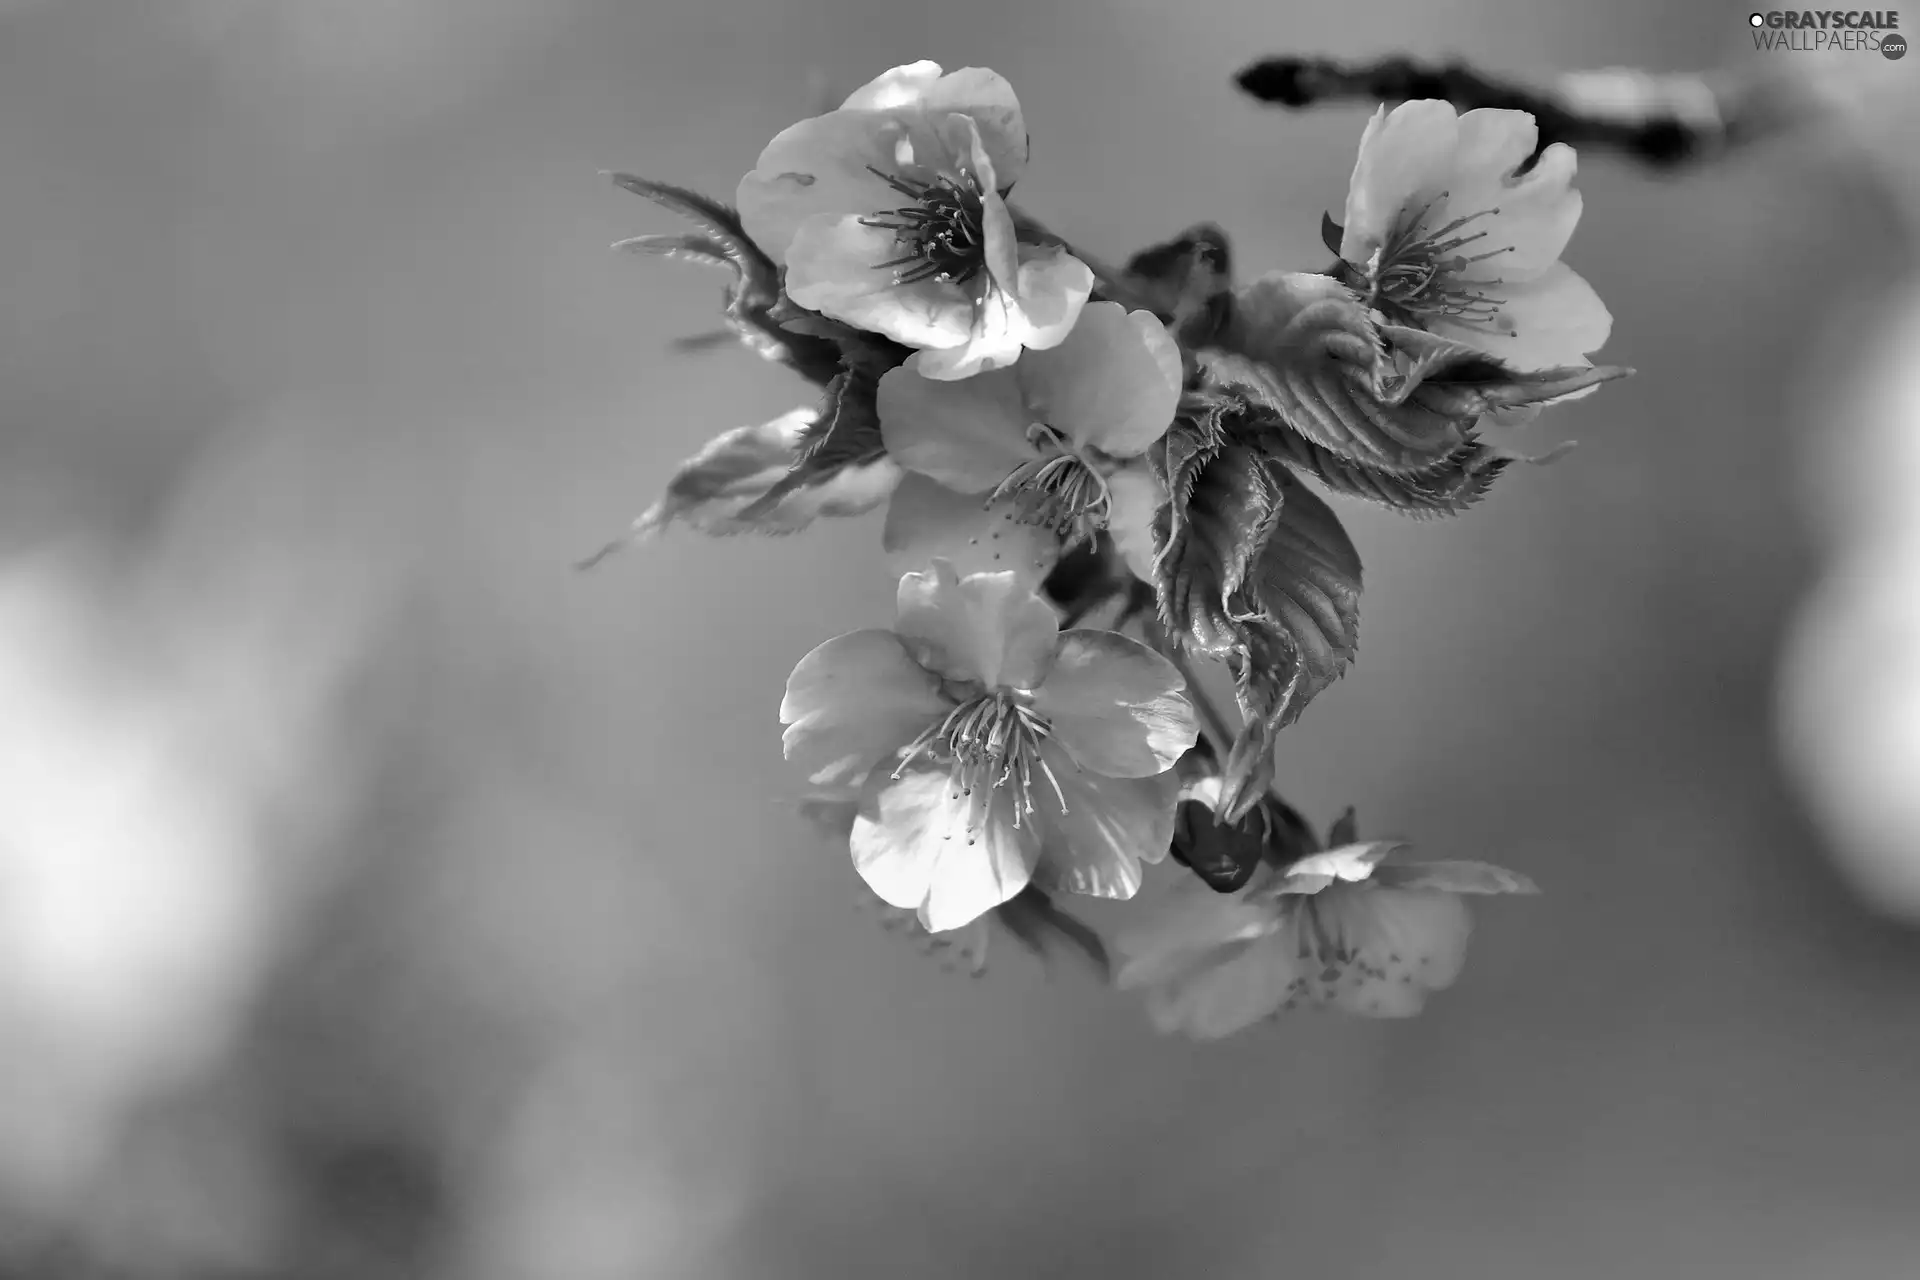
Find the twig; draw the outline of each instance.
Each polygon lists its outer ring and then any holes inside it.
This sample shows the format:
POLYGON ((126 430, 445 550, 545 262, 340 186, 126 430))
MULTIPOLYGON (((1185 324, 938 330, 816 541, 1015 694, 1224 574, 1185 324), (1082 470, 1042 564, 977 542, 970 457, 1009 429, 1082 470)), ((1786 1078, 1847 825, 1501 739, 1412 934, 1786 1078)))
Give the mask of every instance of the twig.
POLYGON ((1731 150, 1804 124, 1822 114, 1815 99, 1786 80, 1768 76, 1653 75, 1624 69, 1563 75, 1553 88, 1522 85, 1489 76, 1463 63, 1423 63, 1404 56, 1351 64, 1328 58, 1272 57, 1250 65, 1235 78, 1241 89, 1260 102, 1297 109, 1338 102, 1399 102, 1416 99, 1445 99, 1460 109, 1499 108, 1530 112, 1540 128, 1536 152, 1555 143, 1612 150, 1655 169, 1672 169, 1713 159, 1731 150))

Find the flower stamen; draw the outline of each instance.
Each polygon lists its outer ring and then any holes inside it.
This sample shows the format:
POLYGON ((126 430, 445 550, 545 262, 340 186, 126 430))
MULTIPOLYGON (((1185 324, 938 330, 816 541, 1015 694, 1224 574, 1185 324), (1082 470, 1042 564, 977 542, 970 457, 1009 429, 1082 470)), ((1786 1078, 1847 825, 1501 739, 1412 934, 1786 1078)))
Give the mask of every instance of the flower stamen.
POLYGON ((891 231, 903 254, 875 265, 894 269, 896 284, 910 284, 929 279, 963 285, 978 275, 985 265, 984 204, 976 181, 969 174, 941 175, 928 182, 917 182, 868 166, 869 170, 914 203, 859 220, 862 225, 891 231))
POLYGON ((1437 318, 1465 327, 1487 330, 1506 325, 1503 299, 1496 291, 1506 282, 1500 278, 1466 280, 1461 274, 1474 266, 1514 251, 1511 244, 1478 252, 1463 252, 1485 240, 1489 230, 1465 231, 1473 222, 1500 214, 1498 206, 1464 215, 1436 228, 1427 229, 1425 224, 1434 207, 1449 197, 1443 190, 1398 222, 1394 231, 1374 254, 1368 270, 1371 286, 1370 304, 1402 322, 1416 325, 1437 318))
POLYGON ((1067 549, 1093 541, 1098 532, 1107 526, 1112 506, 1111 488, 1101 469, 1056 429, 1041 422, 1029 428, 1029 441, 1039 449, 1041 455, 1019 465, 988 497, 987 506, 1008 498, 1016 504, 1024 521, 1049 529, 1061 538, 1067 549))
POLYGON ((1017 829, 1035 812, 1034 781, 1036 774, 1049 785, 1061 812, 1067 811, 1061 783, 1039 748, 1051 734, 1050 725, 1018 694, 1003 690, 985 692, 961 704, 908 745, 891 777, 897 780, 916 759, 926 756, 949 763, 951 783, 959 797, 975 797, 974 814, 984 815, 991 791, 1006 785, 1013 799, 1013 825, 1017 829))

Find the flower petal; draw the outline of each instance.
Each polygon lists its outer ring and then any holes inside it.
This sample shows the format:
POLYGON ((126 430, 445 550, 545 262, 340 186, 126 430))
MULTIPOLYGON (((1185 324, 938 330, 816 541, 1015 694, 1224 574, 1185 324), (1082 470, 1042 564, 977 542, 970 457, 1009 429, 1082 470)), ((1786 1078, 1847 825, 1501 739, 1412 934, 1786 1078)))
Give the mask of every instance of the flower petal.
POLYGON ((1035 693, 1034 708, 1050 725, 1052 738, 1083 769, 1113 778, 1147 778, 1169 769, 1197 741, 1198 729, 1193 707, 1184 694, 1185 679, 1169 660, 1142 643, 1117 633, 1093 630, 1071 630, 1060 635, 1052 668, 1035 693))
POLYGON ((1057 616, 1029 580, 1014 571, 974 574, 961 578, 951 563, 937 560, 930 571, 906 574, 900 580, 897 597, 898 615, 895 630, 921 665, 951 680, 974 682, 988 688, 1032 689, 1045 680, 1059 636, 1057 616))
POLYGON ((992 490, 1021 465, 1040 455, 1026 436, 1033 417, 1022 400, 1018 382, 1011 370, 992 370, 958 381, 933 380, 920 375, 917 357, 881 376, 875 401, 888 454, 903 467, 929 477, 958 492, 980 495, 992 490))
POLYGON ((1045 834, 1044 851, 1033 877, 1043 888, 1114 899, 1129 899, 1138 891, 1142 879, 1141 864, 1161 862, 1171 846, 1180 780, 1171 770, 1151 778, 1116 779, 1082 771, 1064 751, 1050 743, 1042 747, 1042 756, 1060 786, 1060 796, 1037 779, 1034 787, 1035 821, 1045 834))
MULTIPOLYGON (((1067 337, 1089 296, 1093 282, 1091 269, 1063 249, 1019 246, 1018 289, 990 288, 980 297, 974 331, 964 346, 924 350, 914 357, 913 364, 924 377, 943 380, 969 377, 983 369, 1003 368, 1018 359, 1022 349, 1044 351, 1067 337)), ((989 241, 996 233, 991 201, 987 201, 989 241)))
POLYGON ((1314 900, 1322 930, 1341 941, 1350 949, 1351 960, 1331 966, 1339 973, 1329 981, 1324 974, 1310 997, 1353 1014, 1381 1017, 1405 1017, 1421 1011, 1427 993, 1449 988, 1461 973, 1472 931, 1470 914, 1461 897, 1440 891, 1393 889, 1364 886, 1324 894, 1314 900))
POLYGON ((1500 292, 1504 305, 1498 329, 1470 328, 1442 321, 1432 325, 1434 334, 1467 343, 1523 371, 1588 366, 1587 356, 1603 347, 1611 334, 1612 316, 1590 284, 1563 263, 1555 263, 1534 279, 1502 285, 1500 292))
POLYGON ((892 338, 908 346, 927 348, 959 347, 969 341, 974 329, 972 296, 959 285, 930 278, 907 284, 896 283, 895 268, 880 265, 900 256, 893 231, 864 225, 859 214, 843 216, 821 215, 801 223, 788 247, 786 285, 789 296, 800 306, 892 338))
POLYGON ((1283 940, 1284 934, 1254 942, 1237 944, 1213 954, 1206 963, 1168 980, 1149 992, 1146 1009, 1157 1030, 1163 1033, 1182 1032, 1197 1040, 1216 1040, 1234 1034, 1278 1012, 1292 996, 1304 965, 1283 940))
POLYGON ((1125 958, 1115 978, 1116 986, 1124 990, 1155 985, 1212 962, 1230 944, 1263 938, 1274 931, 1278 918, 1270 904, 1253 903, 1245 893, 1225 895, 1214 892, 1193 877, 1181 879, 1145 924, 1130 930, 1117 941, 1117 948, 1125 958))
POLYGON ((780 709, 785 757, 806 767, 810 782, 826 786, 857 785, 871 769, 942 717, 953 704, 939 694, 939 679, 916 663, 894 632, 865 629, 837 637, 812 650, 792 671, 780 709))
POLYGON ((1372 877, 1382 860, 1403 846, 1395 842, 1377 841, 1341 845, 1297 860, 1285 868, 1284 876, 1274 889, 1277 894, 1316 894, 1336 883, 1365 881, 1372 877))
POLYGON ((1013 571, 1031 584, 1042 582, 1061 557, 1059 540, 1050 530, 1019 519, 1017 504, 1004 499, 989 506, 977 495, 960 494, 927 477, 909 472, 899 485, 888 508, 882 546, 889 554, 889 564, 896 575, 927 569, 937 558, 950 562, 960 577, 975 573, 1013 571))
POLYGON ((1019 246, 1018 295, 1027 331, 1022 344, 1030 350, 1046 350, 1064 340, 1077 322, 1093 288, 1093 274, 1091 268, 1060 246, 1019 246))
POLYGON ((994 186, 996 177, 977 129, 966 117, 952 117, 964 127, 964 131, 948 130, 954 144, 963 145, 976 184, 981 190, 981 223, 983 263, 988 281, 1004 292, 1018 289, 1019 246, 1010 211, 994 186))
MULTIPOLYGON (((815 217, 865 216, 900 205, 904 199, 871 169, 892 172, 899 126, 869 112, 840 110, 799 122, 782 131, 764 149, 753 171, 742 179, 735 196, 743 226, 755 243, 777 263, 787 263, 792 241, 802 225, 815 217)), ((896 254, 885 253, 870 260, 877 263, 896 254)))
POLYGON ((1178 404, 1184 377, 1179 347, 1156 316, 1144 310, 1130 312, 1115 302, 1094 302, 1085 306, 1070 333, 1057 346, 1029 353, 1016 368, 1028 401, 1042 419, 1080 445, 1096 447, 1117 458, 1138 456, 1165 434, 1178 404))
POLYGON ((1534 895, 1540 893, 1536 884, 1528 877, 1501 867, 1474 861, 1437 861, 1418 863, 1391 863, 1375 868, 1374 881, 1381 886, 1408 889, 1430 889, 1456 894, 1503 894, 1534 895))
POLYGON ((1532 155, 1538 140, 1537 122, 1531 113, 1512 109, 1480 108, 1459 114, 1454 167, 1458 173, 1475 177, 1485 175, 1496 181, 1510 177, 1532 155))
POLYGON ((849 841, 856 868, 876 895, 892 906, 918 910, 923 926, 935 932, 960 928, 1019 893, 1028 884, 1039 838, 1031 827, 1014 828, 1011 793, 998 788, 961 795, 944 769, 908 769, 899 778, 877 771, 870 779, 849 841))
POLYGON ((892 67, 849 95, 842 104, 842 109, 888 111, 920 104, 944 73, 941 64, 930 59, 892 67))
POLYGON ((848 97, 842 108, 896 112, 914 106, 933 116, 960 113, 974 120, 1003 191, 1016 183, 1022 175, 1028 155, 1027 129, 1017 97, 1009 81, 987 68, 966 67, 945 75, 937 62, 923 61, 891 69, 848 97))
POLYGON ((1109 499, 1107 529, 1120 556, 1131 572, 1142 581, 1151 584, 1156 581, 1155 566, 1158 551, 1154 531, 1154 524, 1158 511, 1167 504, 1168 495, 1164 484, 1149 467, 1131 465, 1120 469, 1107 476, 1109 499))
POLYGON ((1458 140, 1458 118, 1451 104, 1441 100, 1417 100, 1378 110, 1364 131, 1350 182, 1340 254, 1345 260, 1362 266, 1393 231, 1396 221, 1442 187, 1454 163, 1458 140))
MULTIPOLYGON (((1583 196, 1571 187, 1577 169, 1575 151, 1564 143, 1547 147, 1533 167, 1520 178, 1494 172, 1480 178, 1461 173, 1449 198, 1446 218, 1462 217, 1480 210, 1495 210, 1491 217, 1463 228, 1465 232, 1485 230, 1485 238, 1461 250, 1469 254, 1495 247, 1505 250, 1497 256, 1470 265, 1461 272, 1461 279, 1525 280, 1539 274, 1559 259, 1577 225, 1583 209, 1583 196)), ((1442 225, 1430 218, 1430 225, 1442 225)))

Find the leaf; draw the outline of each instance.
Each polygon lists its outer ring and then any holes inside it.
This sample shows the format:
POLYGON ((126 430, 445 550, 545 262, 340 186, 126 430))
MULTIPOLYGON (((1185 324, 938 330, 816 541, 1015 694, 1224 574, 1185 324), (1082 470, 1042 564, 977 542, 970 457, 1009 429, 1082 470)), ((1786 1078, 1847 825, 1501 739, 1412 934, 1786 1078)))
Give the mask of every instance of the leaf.
POLYGON ((1344 237, 1344 227, 1333 219, 1330 212, 1323 212, 1321 227, 1321 237, 1323 245, 1338 258, 1341 254, 1344 237))
POLYGON ((640 236, 617 243, 617 249, 696 262, 729 269, 734 277, 725 295, 724 314, 727 325, 745 345, 764 358, 787 365, 817 384, 825 385, 841 367, 840 347, 825 338, 783 330, 768 314, 783 296, 779 268, 749 237, 732 207, 687 189, 618 172, 608 176, 622 188, 650 200, 694 222, 701 235, 640 236))
POLYGON ((1378 328, 1393 366, 1381 369, 1380 391, 1390 405, 1413 404, 1451 417, 1476 419, 1493 411, 1543 404, 1602 383, 1630 376, 1633 370, 1615 366, 1581 366, 1522 372, 1471 346, 1418 329, 1390 324, 1378 328))
POLYGON ((1279 470, 1280 511, 1247 577, 1242 610, 1234 616, 1242 642, 1229 658, 1244 724, 1223 770, 1222 811, 1230 820, 1246 812, 1262 792, 1271 773, 1273 745, 1279 731, 1297 719, 1309 702, 1347 670, 1357 648, 1362 570, 1358 554, 1332 510, 1290 473, 1279 470))
POLYGON ((799 436, 789 470, 770 484, 764 494, 741 510, 742 519, 762 520, 802 491, 827 485, 846 472, 863 472, 885 460, 886 453, 876 408, 877 376, 861 371, 845 370, 829 381, 819 415, 799 436))
POLYGON ((1157 537, 1156 588, 1161 620, 1191 650, 1220 658, 1238 651, 1242 642, 1234 600, 1280 512, 1279 469, 1254 448, 1233 444, 1169 464, 1169 503, 1161 517, 1165 535, 1157 537))
POLYGON ((1515 458, 1474 440, 1430 470, 1406 474, 1378 471, 1340 456, 1291 431, 1278 430, 1263 438, 1263 444, 1292 466, 1338 495, 1363 499, 1417 518, 1457 514, 1477 503, 1515 458))
POLYGON ((1128 280, 1173 333, 1189 346, 1210 344, 1230 317, 1233 303, 1230 247, 1225 231, 1213 223, 1201 223, 1190 227, 1171 240, 1142 250, 1130 259, 1125 270, 1128 280))
POLYGON ((790 474, 817 411, 801 408, 760 425, 737 428, 714 439, 673 473, 662 497, 635 520, 627 533, 580 562, 578 568, 589 569, 620 549, 656 535, 676 521, 713 537, 749 533, 780 535, 796 532, 820 517, 861 514, 882 503, 898 481, 898 469, 883 458, 844 468, 806 489, 767 503, 767 495, 790 474))
POLYGON ((1221 337, 1221 350, 1199 353, 1202 381, 1213 390, 1229 392, 1271 411, 1273 419, 1338 457, 1377 471, 1406 475, 1436 470, 1472 442, 1471 431, 1481 416, 1496 409, 1548 401, 1631 372, 1609 367, 1520 372, 1473 348, 1414 329, 1376 325, 1358 296, 1330 276, 1282 273, 1263 278, 1237 294, 1233 320, 1221 337))
POLYGON ((1330 825, 1324 847, 1331 849, 1357 842, 1357 814, 1354 806, 1348 806, 1330 825))

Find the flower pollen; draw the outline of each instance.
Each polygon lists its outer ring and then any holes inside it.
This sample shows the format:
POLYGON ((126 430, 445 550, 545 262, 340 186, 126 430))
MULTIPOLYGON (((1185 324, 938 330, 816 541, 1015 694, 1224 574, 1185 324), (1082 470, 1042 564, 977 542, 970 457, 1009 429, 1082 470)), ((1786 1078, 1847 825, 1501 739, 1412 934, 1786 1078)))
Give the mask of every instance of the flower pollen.
POLYGON ((1061 538, 1066 548, 1093 542, 1098 532, 1107 526, 1113 502, 1109 485, 1099 469, 1054 428, 1038 422, 1028 429, 1029 440, 1040 448, 1041 455, 1020 465, 988 495, 988 506, 1005 498, 1014 502, 1025 522, 1048 528, 1061 538))
POLYGON ((1051 788, 1062 813, 1066 808, 1064 793, 1050 765, 1040 754, 1040 746, 1050 735, 1050 726, 1019 694, 1002 689, 979 694, 953 709, 947 716, 916 738, 907 748, 892 776, 897 780, 913 761, 924 755, 949 762, 951 783, 959 798, 974 798, 973 819, 969 825, 969 843, 973 842, 972 828, 987 811, 986 799, 994 789, 1007 785, 1012 791, 1015 828, 1034 813, 1033 791, 1036 772, 1051 788))
POLYGON ((929 279, 963 285, 978 275, 985 265, 982 194, 971 174, 941 175, 930 182, 917 182, 868 166, 869 170, 914 203, 861 220, 862 225, 892 231, 902 255, 876 265, 895 269, 895 283, 910 284, 929 279))
POLYGON ((1512 332, 1511 322, 1503 313, 1504 300, 1490 291, 1506 282, 1499 278, 1465 280, 1462 273, 1477 265, 1513 251, 1511 245, 1470 253, 1462 252, 1485 241, 1488 230, 1466 231, 1475 221, 1499 215, 1499 207, 1472 212, 1431 230, 1424 229, 1432 209, 1447 199, 1449 192, 1442 191, 1398 222, 1394 230, 1369 262, 1373 306, 1415 325, 1424 320, 1444 319, 1464 327, 1512 332))

